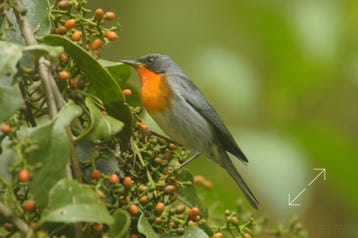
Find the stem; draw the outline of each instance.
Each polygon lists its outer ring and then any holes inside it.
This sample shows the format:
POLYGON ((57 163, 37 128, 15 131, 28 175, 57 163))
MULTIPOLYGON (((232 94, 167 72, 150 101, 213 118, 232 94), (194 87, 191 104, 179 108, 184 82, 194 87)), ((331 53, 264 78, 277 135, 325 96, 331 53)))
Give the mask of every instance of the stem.
POLYGON ((5 218, 11 222, 11 223, 17 227, 17 228, 24 236, 29 237, 34 237, 32 229, 30 228, 24 220, 18 217, 14 217, 12 211, 6 206, 1 202, 0 203, 0 214, 5 218))

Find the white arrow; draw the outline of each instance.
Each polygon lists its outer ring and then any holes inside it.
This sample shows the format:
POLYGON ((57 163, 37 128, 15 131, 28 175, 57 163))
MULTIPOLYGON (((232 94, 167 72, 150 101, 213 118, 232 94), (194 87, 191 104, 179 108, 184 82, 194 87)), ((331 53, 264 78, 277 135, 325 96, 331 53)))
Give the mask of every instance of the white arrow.
MULTIPOLYGON (((300 197, 304 192, 306 189, 307 188, 303 188, 298 195, 296 195, 291 201, 291 194, 288 194, 288 205, 291 206, 300 206, 300 204, 296 203, 293 202, 300 197)), ((323 178, 325 182, 326 178, 326 169, 324 168, 315 168, 312 170, 321 171, 320 173, 311 180, 308 184, 308 186, 311 186, 314 181, 322 174, 323 174, 323 178)))
POLYGON ((314 178, 313 179, 308 185, 309 186, 323 173, 324 182, 326 179, 326 169, 324 168, 314 168, 314 170, 320 170, 321 172, 314 178))

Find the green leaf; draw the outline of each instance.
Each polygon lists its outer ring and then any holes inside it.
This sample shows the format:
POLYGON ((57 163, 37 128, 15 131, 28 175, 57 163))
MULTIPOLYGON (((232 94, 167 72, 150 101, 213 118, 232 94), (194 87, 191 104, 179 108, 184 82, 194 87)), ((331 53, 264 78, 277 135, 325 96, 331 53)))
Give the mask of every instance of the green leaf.
POLYGON ((88 127, 84 130, 82 134, 78 136, 77 140, 84 140, 93 141, 99 139, 106 139, 120 132, 123 128, 124 124, 116 119, 107 115, 103 115, 95 103, 90 97, 86 97, 85 102, 86 105, 89 110, 90 118, 90 123, 88 127))
POLYGON ((49 54, 49 55, 53 57, 57 57, 61 53, 63 52, 63 48, 62 47, 46 45, 44 44, 36 44, 38 45, 33 45, 25 47, 24 50, 25 51, 31 51, 35 53, 36 53, 37 56, 41 56, 49 54))
MULTIPOLYGON (((18 160, 18 158, 16 152, 11 148, 12 142, 13 141, 10 141, 8 137, 6 137, 1 141, 0 146, 2 148, 2 152, 0 154, 0 177, 6 181, 9 182, 11 181, 11 174, 8 169, 11 164, 18 160)), ((2 188, 2 184, 0 182, 0 188, 2 188)), ((0 197, 2 196, 1 194, 0 197)))
POLYGON ((127 211, 123 210, 118 210, 113 214, 114 222, 110 227, 109 233, 109 237, 114 238, 123 238, 128 237, 129 229, 131 221, 131 218, 127 211))
POLYGON ((209 238, 209 237, 204 231, 197 227, 193 227, 186 229, 184 234, 182 235, 170 235, 160 236, 163 238, 194 238, 192 237, 199 238, 209 238))
POLYGON ((183 169, 179 175, 179 181, 186 181, 184 182, 190 181, 193 183, 190 185, 181 186, 177 191, 179 199, 191 207, 195 206, 199 208, 201 216, 207 219, 208 215, 208 211, 207 209, 199 198, 197 194, 196 189, 194 185, 193 177, 191 173, 187 170, 183 169))
POLYGON ((51 187, 59 180, 65 176, 65 167, 69 160, 71 148, 71 141, 66 132, 65 127, 69 125, 77 117, 82 114, 82 109, 72 101, 71 101, 64 106, 55 119, 36 127, 23 129, 19 131, 19 138, 22 144, 27 144, 31 143, 32 151, 25 157, 29 163, 34 166, 42 165, 42 167, 34 171, 33 181, 30 184, 30 188, 40 209, 47 205, 48 198, 47 194, 51 187))
POLYGON ((0 122, 4 121, 10 118, 16 111, 18 109, 24 104, 23 98, 17 85, 11 86, 13 87, 3 86, 0 83, 0 109, 1 107, 0 114, 0 122))
POLYGON ((127 144, 131 134, 132 116, 121 90, 116 81, 108 71, 94 58, 87 52, 75 43, 64 37, 56 35, 49 35, 44 38, 45 42, 55 45, 63 46, 66 52, 75 60, 78 65, 84 72, 90 81, 89 92, 101 99, 109 114, 123 122, 125 126, 120 134, 122 140, 122 144, 127 144))
POLYGON ((22 56, 22 48, 24 48, 20 45, 8 42, 0 41, 0 50, 1 54, 0 61, 0 80, 5 76, 11 77, 10 76, 14 74, 17 72, 16 66, 18 62, 22 56))
POLYGON ((148 238, 160 238, 160 237, 153 229, 153 228, 147 219, 143 214, 141 214, 138 220, 137 228, 140 233, 144 235, 148 238))
POLYGON ((102 59, 99 59, 98 61, 101 65, 107 69, 119 85, 121 85, 121 83, 127 80, 128 80, 129 76, 130 76, 131 70, 130 66, 124 64, 120 62, 115 62, 102 59))
POLYGON ((44 212, 44 214, 40 222, 60 222, 64 223, 85 222, 92 222, 109 224, 113 224, 113 219, 108 212, 104 203, 99 198, 94 190, 90 186, 81 184, 74 180, 70 180, 65 178, 56 183, 49 193, 49 197, 48 210, 44 212))

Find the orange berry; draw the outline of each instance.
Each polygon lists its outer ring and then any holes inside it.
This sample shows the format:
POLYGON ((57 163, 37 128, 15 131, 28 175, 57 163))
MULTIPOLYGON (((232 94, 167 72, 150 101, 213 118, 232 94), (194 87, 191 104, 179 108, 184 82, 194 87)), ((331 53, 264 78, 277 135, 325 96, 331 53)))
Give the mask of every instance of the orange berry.
POLYGON ((149 200, 148 196, 144 195, 145 196, 140 197, 139 201, 141 204, 145 204, 149 202, 149 200))
POLYGON ((155 207, 155 211, 157 214, 161 214, 164 210, 165 208, 165 204, 162 202, 158 202, 155 207))
POLYGON ((189 211, 188 215, 190 219, 194 220, 198 216, 200 212, 199 208, 195 207, 192 207, 189 211))
POLYGON ((109 20, 113 20, 116 16, 114 12, 106 12, 104 16, 105 19, 109 20))
POLYGON ((178 204, 175 208, 175 212, 178 214, 181 214, 185 211, 186 207, 185 205, 181 203, 182 204, 178 204))
POLYGON ((64 63, 66 63, 68 60, 68 55, 65 53, 61 53, 59 57, 59 60, 64 63))
POLYGON ((251 238, 253 237, 249 234, 247 232, 244 236, 244 238, 251 238))
POLYGON ((69 79, 70 77, 70 73, 68 71, 64 70, 62 72, 61 70, 58 74, 60 79, 65 81, 69 79))
POLYGON ((73 89, 77 89, 78 87, 78 81, 74 79, 71 79, 70 82, 70 88, 73 89))
POLYGON ((223 238, 224 236, 222 232, 217 232, 213 234, 212 238, 223 238))
POLYGON ((111 174, 109 178, 109 183, 111 184, 115 184, 119 183, 119 176, 116 174, 111 174))
POLYGON ((24 202, 22 208, 23 206, 23 210, 27 212, 30 212, 34 210, 36 206, 36 205, 35 201, 32 200, 28 200, 24 202))
POLYGON ((169 145, 169 149, 173 150, 177 150, 178 148, 179 147, 175 144, 171 143, 169 145))
POLYGON ((123 183, 124 187, 129 188, 133 185, 133 181, 131 177, 127 176, 123 178, 123 183))
POLYGON ((104 16, 104 12, 103 9, 99 9, 101 8, 95 10, 95 19, 100 20, 102 20, 104 16))
POLYGON ((103 44, 103 41, 100 39, 99 38, 95 39, 92 43, 92 48, 93 50, 97 50, 101 48, 103 44))
POLYGON ((67 30, 72 29, 74 26, 75 28, 76 23, 75 19, 70 19, 66 21, 64 25, 67 30))
POLYGON ((105 195, 103 191, 101 190, 97 190, 97 196, 100 198, 105 198, 105 195))
POLYGON ((103 224, 101 223, 96 223, 92 225, 92 230, 96 232, 101 232, 103 229, 103 224))
POLYGON ((117 39, 118 37, 117 33, 113 31, 110 31, 106 33, 106 38, 111 41, 113 41, 117 39))
POLYGON ((235 216, 234 216, 230 218, 230 222, 234 225, 236 226, 239 225, 239 221, 237 217, 235 216))
POLYGON ((194 183, 197 185, 203 185, 205 183, 206 179, 204 176, 200 175, 195 175, 193 179, 194 179, 194 183))
POLYGON ((99 180, 101 177, 101 171, 100 171, 96 169, 92 171, 91 174, 91 178, 95 180, 99 180))
POLYGON ((134 216, 139 214, 139 209, 137 205, 133 204, 129 206, 128 209, 128 210, 131 215, 135 215, 134 216))
POLYGON ((191 220, 188 221, 188 226, 191 227, 195 226, 196 224, 196 222, 191 220))
POLYGON ((134 233, 130 235, 130 238, 138 238, 140 236, 138 234, 134 233))
POLYGON ((129 97, 133 94, 132 93, 131 89, 125 89, 121 92, 123 93, 125 97, 129 97))
POLYGON ((81 40, 82 34, 83 33, 79 31, 75 31, 71 36, 71 38, 72 40, 77 42, 81 40))
POLYGON ((10 133, 12 128, 11 127, 9 124, 2 124, 0 128, 1 132, 5 134, 9 134, 10 133))
POLYGON ((21 169, 18 173, 18 180, 21 182, 27 182, 29 181, 31 176, 30 172, 26 169, 21 169))
POLYGON ((61 27, 55 28, 55 34, 62 35, 64 35, 67 31, 67 29, 63 26, 59 26, 61 27))

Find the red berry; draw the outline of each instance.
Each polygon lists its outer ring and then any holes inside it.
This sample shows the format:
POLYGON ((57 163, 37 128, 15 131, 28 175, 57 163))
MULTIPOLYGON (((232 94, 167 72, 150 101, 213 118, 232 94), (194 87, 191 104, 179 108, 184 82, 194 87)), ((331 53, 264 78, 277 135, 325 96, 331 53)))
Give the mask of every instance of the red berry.
POLYGON ((200 212, 199 208, 195 207, 192 207, 189 211, 188 215, 190 219, 194 220, 199 214, 200 212))
POLYGON ((68 55, 66 53, 62 53, 61 55, 60 53, 59 59, 61 62, 66 63, 68 60, 68 55))
POLYGON ((97 9, 96 8, 95 15, 95 19, 100 20, 102 20, 104 16, 104 12, 103 9, 99 9, 101 8, 97 9))
POLYGON ((92 48, 93 50, 97 50, 101 48, 103 44, 103 41, 100 39, 99 38, 95 39, 92 43, 92 48))
POLYGON ((75 28, 76 23, 75 19, 70 19, 66 21, 64 25, 67 30, 72 29, 74 26, 75 28))
POLYGON ((101 177, 101 172, 98 170, 96 169, 92 171, 91 174, 92 179, 97 180, 99 180, 101 177))
POLYGON ((128 208, 129 213, 132 215, 134 215, 134 216, 139 214, 139 209, 137 205, 132 204, 132 206, 131 204, 128 208))
POLYGON ((161 214, 164 210, 165 208, 165 204, 162 202, 158 202, 155 207, 155 211, 157 214, 161 214))
POLYGON ((67 31, 67 29, 63 26, 59 26, 61 27, 55 28, 55 34, 62 35, 64 35, 67 31))
POLYGON ((10 133, 12 128, 11 127, 9 124, 2 124, 0 128, 1 132, 5 134, 9 134, 10 133))
POLYGON ((70 82, 70 88, 73 89, 77 89, 78 87, 78 81, 74 79, 71 79, 70 82))
POLYGON ((113 20, 116 16, 114 12, 106 12, 104 16, 105 19, 109 20, 113 20))
POLYGON ((61 70, 58 74, 60 79, 65 81, 69 79, 70 77, 70 73, 68 71, 64 70, 62 72, 61 70))
POLYGON ((73 34, 71 35, 71 39, 76 42, 80 41, 82 36, 82 32, 78 31, 77 31, 73 32, 73 34))
POLYGON ((130 188, 133 184, 133 181, 131 177, 127 176, 123 178, 123 183, 124 187, 130 188))
POLYGON ((113 31, 110 31, 106 33, 106 38, 111 41, 113 41, 117 39, 118 37, 117 33, 113 31))
POLYGON ((31 176, 30 172, 26 169, 23 169, 19 171, 18 174, 18 180, 21 182, 27 182, 29 181, 31 176))
POLYGON ((123 93, 125 97, 129 97, 133 94, 132 93, 131 89, 125 89, 121 92, 123 93))
POLYGON ((119 176, 116 174, 111 174, 109 178, 109 183, 111 184, 115 184, 119 183, 119 176))
POLYGON ((36 205, 35 201, 31 200, 28 200, 24 202, 23 205, 23 210, 27 212, 30 212, 34 210, 36 206, 36 205))
POLYGON ((101 232, 103 229, 103 224, 101 223, 96 223, 92 225, 92 230, 96 232, 101 232))

